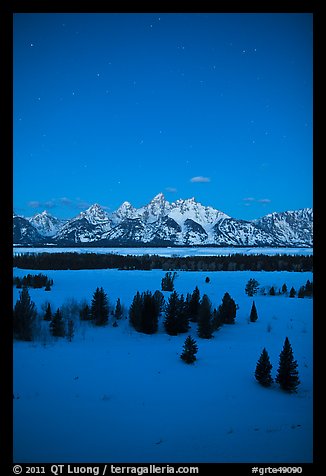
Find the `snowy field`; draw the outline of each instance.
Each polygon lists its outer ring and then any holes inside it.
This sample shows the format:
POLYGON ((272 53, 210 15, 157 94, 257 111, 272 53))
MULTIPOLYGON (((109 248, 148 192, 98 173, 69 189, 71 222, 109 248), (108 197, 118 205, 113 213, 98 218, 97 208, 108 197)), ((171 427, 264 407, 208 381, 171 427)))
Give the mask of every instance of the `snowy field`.
POLYGON ((296 255, 313 255, 313 248, 277 248, 273 247, 269 248, 245 247, 244 248, 226 247, 196 247, 172 248, 168 247, 158 248, 96 248, 92 247, 74 248, 57 248, 59 247, 47 248, 13 247, 13 254, 52 252, 67 252, 90 253, 108 254, 108 253, 124 255, 145 255, 143 254, 164 256, 168 257, 173 256, 220 256, 231 255, 236 253, 248 255, 262 254, 269 255, 281 254, 296 255))
MULTIPOLYGON (((126 317, 121 320, 118 327, 112 327, 112 319, 105 328, 94 328, 90 323, 76 323, 75 337, 70 344, 66 339, 53 340, 45 335, 41 342, 14 342, 14 462, 92 462, 177 463, 206 462, 307 463, 312 461, 313 437, 313 357, 312 299, 291 298, 284 296, 254 296, 259 318, 255 323, 248 322, 252 301, 243 291, 249 278, 256 278, 262 287, 274 285, 277 289, 286 283, 288 290, 293 286, 298 290, 308 279, 313 280, 312 273, 276 272, 179 272, 175 282, 176 292, 192 292, 197 284, 201 293, 207 293, 216 308, 226 291, 239 306, 235 325, 225 325, 209 340, 197 338, 195 323, 189 332, 196 339, 199 350, 195 364, 187 365, 179 358, 186 335, 172 337, 165 334, 161 321, 158 334, 146 335, 138 333, 131 328, 126 317), (298 367, 301 383, 296 394, 285 393, 275 384, 270 388, 262 388, 254 378, 254 370, 263 347, 267 349, 273 366, 272 375, 275 379, 280 354, 286 335, 290 340, 298 367), (210 283, 205 282, 205 276, 210 276, 210 283)), ((53 310, 72 299, 90 301, 97 286, 103 286, 113 307, 118 296, 127 310, 136 291, 159 289, 164 271, 79 270, 75 271, 41 271, 55 282, 50 293, 40 289, 30 289, 30 295, 40 311, 45 302, 49 301, 53 310)), ((14 269, 14 276, 22 276, 36 271, 14 269)), ((14 303, 20 291, 14 288, 14 303)), ((164 292, 166 300, 170 293, 164 292)))

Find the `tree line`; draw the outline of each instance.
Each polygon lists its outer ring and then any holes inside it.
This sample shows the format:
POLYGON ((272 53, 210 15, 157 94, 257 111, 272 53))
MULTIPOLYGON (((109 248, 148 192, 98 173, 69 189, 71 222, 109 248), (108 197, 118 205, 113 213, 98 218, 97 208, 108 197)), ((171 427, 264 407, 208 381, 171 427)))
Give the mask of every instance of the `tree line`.
MULTIPOLYGON (((174 335, 187 332, 190 327, 190 322, 196 323, 199 337, 208 339, 212 337, 214 332, 224 324, 234 324, 238 307, 228 292, 224 294, 221 305, 217 309, 213 308, 210 300, 206 294, 201 297, 197 285, 193 292, 179 295, 176 291, 172 291, 166 302, 162 292, 157 290, 153 293, 149 291, 141 292, 137 291, 127 312, 121 304, 120 298, 118 298, 114 307, 110 306, 109 299, 103 287, 97 287, 90 303, 85 302, 76 308, 75 315, 78 311, 80 321, 91 321, 95 326, 104 326, 108 324, 110 315, 112 318, 112 325, 116 327, 124 314, 129 318, 129 323, 136 331, 151 335, 158 331, 159 318, 163 316, 163 325, 167 334, 174 335)), ((42 316, 38 313, 35 304, 31 299, 27 287, 23 287, 13 309, 13 325, 14 335, 16 339, 29 341, 34 340, 37 329, 37 318, 49 322, 50 333, 55 337, 73 336, 73 320, 69 311, 67 319, 65 319, 61 308, 53 310, 48 302, 42 316)))
POLYGON ((29 253, 15 254, 13 258, 13 266, 24 269, 37 269, 42 270, 51 269, 55 270, 100 269, 141 270, 161 269, 167 271, 179 270, 190 271, 242 271, 246 270, 257 271, 293 271, 297 272, 313 270, 313 256, 281 254, 269 255, 260 254, 254 255, 248 255, 237 253, 224 256, 174 256, 170 257, 146 254, 138 256, 134 255, 104 254, 93 253, 59 252, 48 253, 43 251, 42 253, 29 253))
POLYGON ((45 290, 49 291, 50 290, 52 285, 53 285, 53 280, 48 278, 49 277, 41 273, 40 273, 36 275, 28 274, 22 277, 18 277, 18 276, 13 277, 13 285, 14 285, 18 288, 27 287, 31 287, 36 289, 39 288, 45 287, 45 290))
POLYGON ((276 289, 273 285, 267 288, 265 287, 259 289, 259 282, 254 278, 250 278, 247 283, 245 287, 245 292, 250 298, 259 292, 264 296, 268 295, 273 296, 280 295, 287 296, 291 298, 297 297, 302 298, 306 297, 311 298, 313 295, 313 282, 308 279, 305 284, 299 287, 298 291, 292 286, 289 291, 285 282, 281 287, 282 288, 276 289))

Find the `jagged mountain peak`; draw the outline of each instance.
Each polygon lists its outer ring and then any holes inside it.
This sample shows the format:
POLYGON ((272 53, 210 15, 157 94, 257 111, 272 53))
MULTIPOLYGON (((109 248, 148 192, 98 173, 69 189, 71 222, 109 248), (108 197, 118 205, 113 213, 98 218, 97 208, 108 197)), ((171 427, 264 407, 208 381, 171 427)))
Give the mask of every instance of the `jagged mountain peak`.
POLYGON ((127 212, 128 215, 130 212, 134 212, 136 210, 133 206, 129 201, 124 201, 114 213, 120 215, 120 216, 124 216, 127 212))
POLYGON ((119 209, 133 208, 132 204, 128 201, 124 201, 120 206, 119 209))
POLYGON ((48 237, 52 237, 56 234, 62 223, 62 221, 52 215, 46 210, 36 214, 28 220, 36 229, 40 235, 48 237))
POLYGON ((94 223, 104 221, 108 221, 109 219, 109 215, 104 209, 104 208, 97 203, 93 203, 88 209, 84 211, 79 214, 78 218, 84 218, 88 221, 92 223, 94 223))
POLYGON ((166 201, 164 194, 161 192, 159 193, 153 197, 153 198, 150 203, 157 202, 162 202, 166 201))
POLYGON ((147 223, 151 223, 161 219, 167 215, 170 208, 170 204, 164 197, 163 193, 159 193, 146 205, 137 210, 137 215, 143 219, 147 223))
POLYGON ((41 211, 43 212, 39 212, 34 215, 31 219, 35 219, 33 220, 40 218, 40 219, 46 217, 52 219, 50 218, 58 219, 51 214, 51 213, 46 210, 41 211))
POLYGON ((203 226, 208 231, 214 223, 215 224, 218 220, 225 218, 229 218, 229 216, 222 212, 209 206, 205 206, 198 202, 196 200, 194 197, 187 199, 179 199, 171 204, 171 210, 169 214, 169 217, 173 218, 177 223, 181 225, 188 219, 190 219, 199 224, 203 226))
POLYGON ((137 217, 137 211, 132 205, 129 201, 124 201, 119 207, 112 215, 112 218, 115 223, 119 223, 121 220, 133 218, 137 217))

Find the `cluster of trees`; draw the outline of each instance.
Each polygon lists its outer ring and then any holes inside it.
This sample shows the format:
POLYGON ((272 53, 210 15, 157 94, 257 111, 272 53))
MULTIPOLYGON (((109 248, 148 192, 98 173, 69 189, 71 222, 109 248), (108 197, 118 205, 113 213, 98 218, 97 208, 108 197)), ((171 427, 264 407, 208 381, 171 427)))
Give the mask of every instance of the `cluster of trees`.
POLYGON ((45 287, 46 292, 47 291, 51 290, 51 286, 53 285, 53 280, 48 278, 47 276, 41 273, 40 273, 36 275, 28 274, 26 275, 21 278, 16 276, 17 277, 13 277, 13 285, 15 285, 17 289, 18 288, 26 287, 39 288, 45 287))
POLYGON ((238 307, 228 293, 224 294, 221 305, 217 309, 213 309, 211 301, 206 294, 200 297, 200 292, 197 285, 192 293, 187 293, 186 298, 175 291, 171 293, 167 302, 165 304, 164 295, 158 290, 152 294, 149 290, 141 294, 137 292, 133 299, 132 303, 129 310, 129 320, 131 325, 139 332, 150 334, 156 333, 158 328, 158 320, 160 315, 164 312, 164 318, 163 323, 166 333, 172 336, 187 332, 190 327, 190 322, 197 323, 197 332, 199 337, 208 339, 213 336, 213 332, 217 330, 224 324, 234 324, 238 307))
POLYGON ((140 293, 138 291, 134 297, 129 310, 129 323, 138 331, 147 334, 153 334, 157 332, 158 328, 158 320, 164 305, 164 296, 158 289, 154 293, 147 291, 140 293))
MULTIPOLYGON (((55 337, 67 337, 70 342, 74 335, 75 324, 74 323, 75 317, 78 313, 80 320, 88 320, 97 326, 102 326, 108 324, 109 315, 110 311, 108 297, 103 288, 96 288, 90 305, 84 303, 80 305, 73 303, 59 307, 54 313, 49 302, 46 305, 43 315, 38 313, 35 304, 31 299, 27 287, 24 286, 14 307, 13 314, 13 333, 15 338, 19 340, 32 341, 40 331, 39 324, 41 320, 48 321, 50 334, 55 337)), ((114 310, 111 311, 116 320, 121 318, 123 314, 123 309, 119 298, 118 297, 114 310)))
MULTIPOLYGON (((153 294, 149 291, 141 293, 137 292, 129 309, 129 319, 131 324, 137 331, 149 334, 157 333, 158 323, 158 318, 163 311, 165 312, 164 326, 168 335, 175 335, 189 331, 189 321, 196 322, 198 326, 197 331, 199 337, 207 339, 211 338, 213 332, 223 324, 233 324, 235 321, 237 306, 228 293, 224 294, 221 305, 212 311, 212 305, 206 293, 201 297, 197 286, 192 294, 188 293, 186 299, 175 291, 172 292, 166 305, 163 294, 157 290, 153 294)), ((36 328, 37 311, 35 305, 31 300, 27 286, 23 288, 13 310, 13 334, 16 339, 27 341, 33 341, 36 328)), ((280 354, 279 365, 275 381, 283 389, 289 392, 295 392, 300 382, 297 369, 297 362, 293 357, 293 351, 287 336, 280 354)), ((80 311, 80 318, 90 320, 97 326, 107 325, 109 317, 109 304, 107 295, 102 287, 96 287, 90 307, 86 304, 80 311)), ((44 321, 49 321, 49 329, 52 337, 66 337, 71 342, 74 335, 74 322, 72 318, 64 319, 62 309, 58 308, 53 315, 50 303, 48 303, 43 317, 44 321)), ((257 363, 255 371, 255 378, 263 386, 270 387, 274 381, 271 374, 272 366, 267 351, 264 347, 257 363)), ((198 349, 197 342, 189 335, 185 341, 180 357, 187 365, 195 362, 198 349)), ((118 298, 113 314, 118 320, 122 315, 122 306, 118 298)), ((258 317, 256 306, 253 301, 250 316, 250 321, 255 322, 258 317)))
MULTIPOLYGON (((36 308, 35 304, 31 299, 27 287, 23 287, 19 297, 14 307, 13 314, 13 337, 19 340, 33 341, 36 335, 39 331, 38 320, 39 315, 36 308)), ((52 311, 50 303, 48 303, 43 317, 44 321, 49 321, 49 329, 52 336, 57 337, 63 337, 67 336, 68 340, 72 340, 74 333, 74 323, 73 319, 65 320, 62 312, 59 307, 54 314, 52 311)))
MULTIPOLYGON (((282 350, 279 357, 279 364, 276 377, 275 382, 279 384, 282 389, 289 392, 295 392, 300 383, 297 367, 298 367, 297 361, 294 359, 292 347, 288 338, 286 336, 282 350)), ((255 371, 255 378, 260 384, 266 387, 270 387, 273 383, 273 379, 271 374, 272 366, 267 350, 264 347, 258 360, 255 371)))
POLYGON ((88 253, 66 252, 45 253, 29 253, 15 254, 13 258, 13 266, 24 269, 112 269, 131 270, 135 269, 142 270, 161 269, 167 271, 179 270, 194 271, 241 271, 245 270, 258 271, 313 271, 313 256, 278 254, 269 256, 264 254, 248 255, 237 253, 226 256, 186 256, 182 257, 176 256, 170 257, 144 254, 140 256, 130 255, 88 253))
MULTIPOLYGON (((307 280, 306 284, 301 286, 297 292, 293 286, 292 286, 289 292, 285 282, 277 291, 274 286, 269 287, 268 292, 265 287, 260 290, 261 294, 274 296, 279 295, 286 295, 292 298, 296 296, 299 298, 309 297, 313 297, 313 283, 309 280, 307 280)), ((258 293, 259 287, 259 283, 256 279, 250 278, 245 287, 245 293, 251 297, 258 293)))
POLYGON ((173 291, 174 289, 174 281, 176 277, 177 273, 175 271, 172 275, 172 272, 167 272, 163 278, 162 277, 161 286, 162 291, 173 291))

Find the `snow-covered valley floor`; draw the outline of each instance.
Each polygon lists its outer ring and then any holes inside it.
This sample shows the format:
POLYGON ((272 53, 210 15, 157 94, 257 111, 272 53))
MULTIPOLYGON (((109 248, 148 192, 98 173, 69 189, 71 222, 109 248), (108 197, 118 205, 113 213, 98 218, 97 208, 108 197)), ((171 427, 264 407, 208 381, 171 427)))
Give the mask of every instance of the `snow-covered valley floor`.
MULTIPOLYGON (((231 272, 179 272, 175 282, 176 292, 183 293, 192 292, 196 286, 210 297, 214 307, 218 307, 225 292, 229 293, 239 306, 235 325, 224 325, 211 340, 199 339, 194 323, 189 334, 195 337, 199 349, 196 363, 188 366, 179 358, 186 334, 173 337, 165 335, 161 321, 159 332, 153 335, 140 334, 131 328, 126 317, 119 321, 118 327, 112 327, 112 319, 105 328, 96 328, 87 322, 76 323, 75 336, 71 343, 64 338, 56 340, 44 337, 41 342, 14 342, 14 462, 122 462, 126 463, 255 462, 307 463, 312 461, 313 435, 313 300, 306 298, 302 299, 283 296, 254 296, 259 319, 254 323, 248 322, 252 301, 243 291, 250 277, 257 279, 261 287, 274 285, 277 289, 286 283, 289 291, 292 285, 297 291, 308 279, 313 280, 312 273, 235 271, 231 272), (267 349, 273 366, 272 377, 276 375, 280 355, 286 335, 290 340, 298 367, 301 383, 296 394, 285 393, 275 384, 270 388, 262 388, 254 378, 254 370, 263 347, 267 349), (210 277, 210 283, 205 282, 206 275, 210 277)), ((161 289, 162 271, 81 270, 77 271, 41 271, 55 282, 50 293, 40 289, 30 289, 30 294, 39 311, 46 301, 50 301, 53 310, 72 299, 90 301, 97 286, 103 286, 113 307, 118 297, 127 310, 136 291, 161 289)), ((14 269, 15 277, 38 271, 14 269)), ((19 290, 14 288, 14 303, 19 295, 19 290)), ((170 293, 164 292, 166 300, 170 293)))

